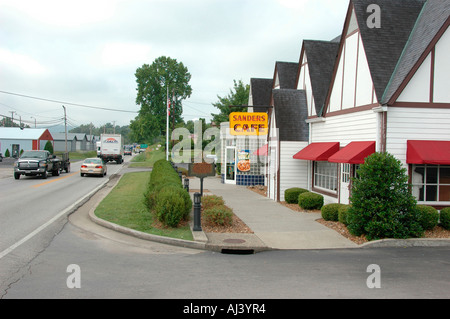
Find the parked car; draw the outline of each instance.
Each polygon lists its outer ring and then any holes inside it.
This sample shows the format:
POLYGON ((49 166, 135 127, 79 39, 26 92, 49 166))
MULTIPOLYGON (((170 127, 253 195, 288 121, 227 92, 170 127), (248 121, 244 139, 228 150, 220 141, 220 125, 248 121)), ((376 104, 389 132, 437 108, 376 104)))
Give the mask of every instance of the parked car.
POLYGON ((107 166, 105 162, 100 158, 89 158, 85 159, 81 166, 80 173, 81 176, 88 175, 99 175, 103 177, 107 174, 107 166))

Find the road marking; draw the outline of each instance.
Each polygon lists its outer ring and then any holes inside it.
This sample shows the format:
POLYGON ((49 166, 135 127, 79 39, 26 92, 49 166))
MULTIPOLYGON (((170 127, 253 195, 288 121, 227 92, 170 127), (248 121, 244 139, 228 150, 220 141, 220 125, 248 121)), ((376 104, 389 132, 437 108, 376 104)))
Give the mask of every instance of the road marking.
POLYGON ((75 172, 77 173, 72 173, 72 174, 61 177, 54 179, 52 179, 43 183, 37 184, 38 185, 34 185, 31 187, 36 188, 42 186, 47 185, 54 182, 70 177, 75 175, 79 173, 80 172, 75 172))

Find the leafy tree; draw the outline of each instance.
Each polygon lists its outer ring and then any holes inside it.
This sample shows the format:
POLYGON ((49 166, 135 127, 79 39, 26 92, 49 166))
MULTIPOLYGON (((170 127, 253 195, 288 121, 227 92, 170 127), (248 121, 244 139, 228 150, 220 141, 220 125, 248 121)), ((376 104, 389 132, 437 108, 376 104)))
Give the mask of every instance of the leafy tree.
POLYGON ((50 152, 50 154, 53 154, 54 151, 52 142, 51 141, 47 141, 44 147, 44 150, 46 150, 50 152))
POLYGON ((369 240, 385 238, 400 238, 419 237, 422 233, 422 229, 419 223, 419 217, 416 205, 417 203, 415 197, 411 193, 408 184, 408 177, 406 173, 406 169, 402 167, 402 163, 389 153, 374 153, 366 159, 365 163, 361 165, 358 171, 358 177, 353 179, 351 202, 348 212, 347 222, 349 231, 353 234, 359 236, 365 234, 369 240))
POLYGON ((131 135, 137 142, 149 141, 159 136, 166 134, 166 119, 167 91, 171 102, 170 121, 172 128, 182 121, 182 101, 188 98, 192 93, 192 89, 189 83, 191 75, 183 63, 169 57, 161 56, 154 61, 151 65, 145 64, 136 71, 137 92, 136 103, 141 106, 138 116, 130 123, 131 135))
POLYGON ((213 106, 219 109, 220 113, 218 114, 211 114, 213 117, 213 122, 218 126, 223 122, 228 122, 230 113, 235 112, 246 112, 247 108, 250 89, 250 85, 245 85, 240 79, 238 82, 234 79, 234 86, 232 91, 230 88, 230 93, 226 97, 222 97, 218 96, 219 101, 213 104, 213 106))

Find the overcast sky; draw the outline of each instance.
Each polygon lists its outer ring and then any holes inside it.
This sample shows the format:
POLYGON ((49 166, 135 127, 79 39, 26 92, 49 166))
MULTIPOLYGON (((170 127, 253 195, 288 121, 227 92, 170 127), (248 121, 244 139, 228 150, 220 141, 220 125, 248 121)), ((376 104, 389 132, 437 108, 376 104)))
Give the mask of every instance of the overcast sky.
POLYGON ((233 80, 241 80, 248 85, 250 78, 272 78, 276 61, 298 62, 303 39, 330 40, 341 34, 349 0, 87 0, 0 0, 0 115, 14 116, 34 126, 35 118, 39 128, 60 123, 64 115, 62 105, 66 105, 69 124, 76 125, 92 123, 98 127, 110 122, 120 126, 127 125, 137 115, 135 70, 144 64, 150 64, 157 58, 164 55, 183 63, 191 74, 192 97, 183 103, 185 121, 201 117, 211 118, 209 113, 219 113, 211 104, 218 101, 217 96, 226 96, 233 86, 233 80), (94 109, 69 104, 78 104, 121 111, 94 109), (38 98, 34 99, 12 94, 23 95, 38 98), (38 100, 46 99, 58 102, 38 100))

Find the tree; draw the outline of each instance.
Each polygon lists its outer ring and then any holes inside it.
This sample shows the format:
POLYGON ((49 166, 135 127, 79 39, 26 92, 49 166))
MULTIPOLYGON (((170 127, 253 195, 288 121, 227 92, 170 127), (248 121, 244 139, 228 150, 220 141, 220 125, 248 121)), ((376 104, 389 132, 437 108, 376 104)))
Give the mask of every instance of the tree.
POLYGON ((169 98, 171 102, 170 121, 172 128, 182 121, 182 101, 188 98, 192 93, 192 89, 189 83, 191 75, 183 63, 169 57, 161 56, 154 61, 151 65, 145 64, 136 70, 137 93, 136 102, 141 108, 137 117, 130 123, 131 135, 136 141, 142 142, 151 140, 157 137, 166 134, 166 119, 167 91, 169 94, 169 98))
POLYGON ((230 89, 230 93, 226 97, 222 97, 218 96, 219 101, 213 104, 213 106, 219 109, 220 113, 218 114, 212 114, 214 124, 218 126, 223 122, 228 122, 230 113, 235 112, 246 112, 247 110, 250 87, 249 85, 245 85, 240 79, 238 83, 235 79, 234 84, 233 90, 230 89))
POLYGON ((353 234, 359 236, 365 234, 369 240, 385 238, 400 238, 419 237, 422 233, 422 229, 419 223, 415 197, 411 193, 408 184, 408 177, 406 173, 406 169, 402 167, 402 163, 389 153, 374 153, 366 159, 365 163, 361 165, 359 170, 357 171, 358 177, 353 179, 351 202, 348 212, 347 222, 349 231, 353 234))
POLYGON ((50 154, 53 154, 54 150, 53 149, 53 145, 51 141, 47 141, 44 147, 44 150, 46 150, 50 152, 50 154))

